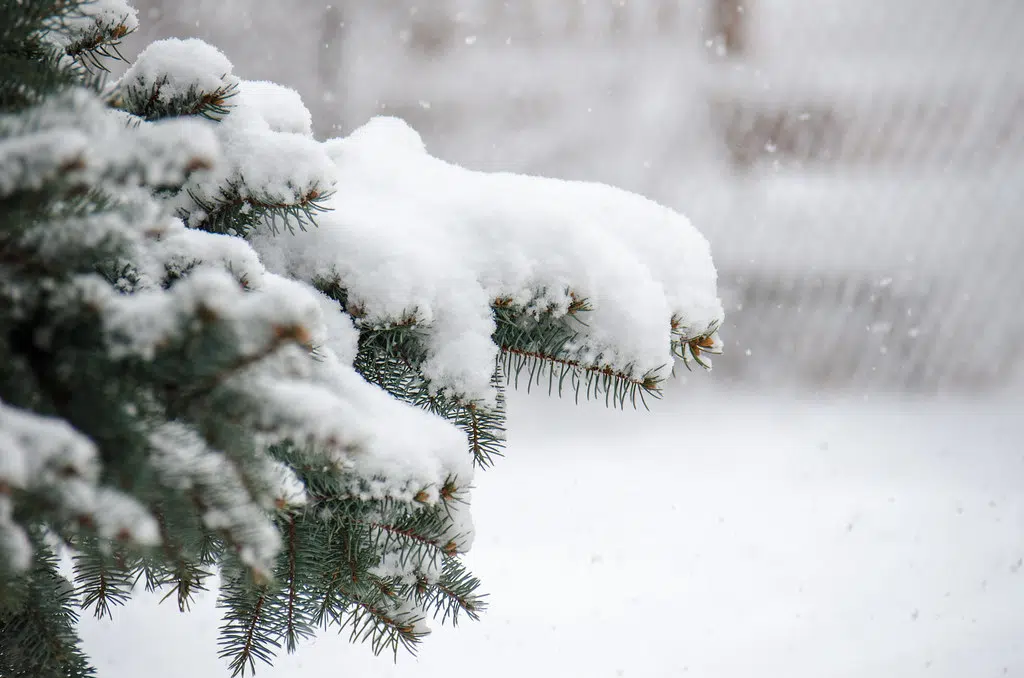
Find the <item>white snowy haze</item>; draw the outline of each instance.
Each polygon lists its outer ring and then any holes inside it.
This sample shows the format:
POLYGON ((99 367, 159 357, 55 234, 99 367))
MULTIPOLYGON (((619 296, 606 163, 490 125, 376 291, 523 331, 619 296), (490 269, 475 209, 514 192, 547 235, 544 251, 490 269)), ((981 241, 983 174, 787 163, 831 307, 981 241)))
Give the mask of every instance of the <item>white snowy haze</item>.
MULTIPOLYGON (((789 678, 915 676, 952 678, 1024 675, 1024 442, 1021 297, 1024 287, 1024 3, 1014 0, 354 0, 135 0, 141 27, 126 45, 129 58, 156 37, 203 38, 222 49, 244 81, 274 81, 298 90, 311 113, 315 138, 345 137, 378 114, 402 118, 418 132, 431 156, 472 169, 601 181, 645 195, 686 215, 709 240, 727 316, 721 332, 725 350, 710 374, 678 371, 650 412, 618 411, 535 392, 510 395, 507 456, 474 480, 475 545, 465 562, 483 580, 490 606, 482 621, 433 633, 417 656, 379 657, 342 637, 323 635, 258 675, 637 677, 789 678)), ((227 669, 216 656, 217 615, 210 595, 188 616, 142 593, 112 620, 83 619, 85 643, 102 676, 223 676, 227 669)), ((562 245, 586 238, 551 227, 562 245)), ((306 238, 316 249, 329 232, 306 238)))

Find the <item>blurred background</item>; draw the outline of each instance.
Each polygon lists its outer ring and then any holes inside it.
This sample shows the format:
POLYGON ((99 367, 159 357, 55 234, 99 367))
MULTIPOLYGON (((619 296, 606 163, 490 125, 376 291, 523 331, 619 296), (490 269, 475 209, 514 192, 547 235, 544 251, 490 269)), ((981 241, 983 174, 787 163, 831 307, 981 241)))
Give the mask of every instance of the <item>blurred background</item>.
MULTIPOLYGON (((201 37, 223 49, 242 78, 272 80, 298 89, 312 113, 318 138, 346 135, 374 115, 400 115, 422 134, 431 154, 465 166, 607 182, 645 195, 687 214, 711 241, 727 312, 725 351, 712 372, 674 385, 653 413, 605 413, 604 408, 512 395, 508 457, 479 479, 473 506, 479 535, 469 562, 493 596, 484 621, 428 640, 421 659, 382 660, 326 637, 262 675, 299 676, 335 667, 343 675, 638 676, 1024 676, 1024 424, 1021 419, 1024 264, 1024 3, 1019 0, 375 0, 135 0, 142 26, 124 50, 130 57, 156 37, 201 37)), ((222 675, 214 651, 216 620, 210 597, 198 625, 143 601, 113 626, 89 625, 99 665, 111 675, 222 675), (125 643, 152 643, 167 628, 194 640, 191 654, 164 649, 158 673, 120 649, 125 643)))
POLYGON ((201 37, 224 49, 242 78, 271 80, 297 88, 311 110, 319 138, 346 134, 375 114, 400 115, 422 133, 432 154, 466 166, 606 182, 641 193, 686 213, 711 240, 729 316, 725 332, 730 357, 719 361, 717 379, 738 379, 746 383, 922 392, 989 390, 1003 386, 1020 373, 1024 327, 1017 294, 1024 289, 1024 68, 1024 4, 1017 0, 888 0, 882 4, 839 0, 484 0, 261 0, 137 0, 142 27, 126 51, 132 53, 159 36, 201 37))

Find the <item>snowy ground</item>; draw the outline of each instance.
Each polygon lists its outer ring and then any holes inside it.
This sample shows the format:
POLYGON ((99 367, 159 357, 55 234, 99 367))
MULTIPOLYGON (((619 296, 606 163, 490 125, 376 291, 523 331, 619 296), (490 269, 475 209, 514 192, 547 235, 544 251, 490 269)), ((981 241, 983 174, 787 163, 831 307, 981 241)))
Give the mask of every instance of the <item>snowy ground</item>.
MULTIPOLYGON (((419 657, 374 658, 368 648, 326 635, 258 676, 469 676, 517 677, 690 676, 785 678, 912 676, 986 677, 1024 674, 1024 428, 1019 398, 978 401, 913 401, 881 397, 817 399, 728 393, 701 385, 681 389, 649 413, 619 413, 536 395, 511 398, 509 456, 478 480, 474 501, 478 538, 469 562, 490 591, 490 610, 481 622, 438 632, 425 643, 419 657)), ((82 633, 103 677, 178 676, 209 678, 227 675, 215 654, 216 616, 208 599, 189 617, 140 597, 108 623, 85 619, 82 633)))

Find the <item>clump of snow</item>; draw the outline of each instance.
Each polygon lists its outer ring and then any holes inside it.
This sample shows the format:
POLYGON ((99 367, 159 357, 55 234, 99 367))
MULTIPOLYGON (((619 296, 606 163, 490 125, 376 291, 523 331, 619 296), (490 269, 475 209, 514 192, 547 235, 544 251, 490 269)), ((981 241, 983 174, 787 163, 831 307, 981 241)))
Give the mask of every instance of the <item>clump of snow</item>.
POLYGON ((344 396, 346 428, 363 438, 363 444, 353 450, 350 457, 360 480, 358 494, 366 499, 392 497, 412 500, 420 490, 428 489, 429 504, 438 501, 437 489, 453 478, 460 489, 471 485, 474 472, 471 455, 467 453, 464 434, 448 422, 421 409, 401 403, 382 389, 367 382, 352 369, 340 365, 334 360, 326 360, 319 377, 335 392, 344 396))
POLYGON ((169 38, 151 43, 138 57, 135 62, 124 74, 117 85, 124 90, 134 89, 152 93, 160 102, 167 103, 179 97, 197 93, 209 94, 228 91, 238 86, 239 80, 232 73, 232 64, 220 50, 198 39, 185 39, 169 38))
POLYGON ((343 312, 338 302, 317 291, 316 295, 322 311, 323 325, 323 333, 314 334, 313 343, 317 346, 324 346, 332 350, 339 362, 345 365, 352 365, 356 358, 358 351, 359 330, 355 327, 352 317, 343 312))
POLYGON ((88 41, 98 33, 112 36, 118 39, 138 28, 137 10, 123 0, 90 0, 75 7, 73 11, 62 16, 45 37, 52 43, 62 47, 72 46, 79 41, 88 41))
POLYGON ((30 567, 32 555, 32 546, 27 534, 24 529, 14 522, 13 517, 14 506, 12 500, 8 496, 0 495, 0 560, 12 571, 21 572, 26 570, 30 567))
POLYGON ((293 89, 265 81, 242 81, 240 87, 240 98, 266 121, 271 131, 299 134, 312 137, 312 117, 298 93, 293 89))
MULTIPOLYGON (((294 204, 318 198, 331 190, 335 182, 335 169, 323 145, 311 138, 311 119, 298 94, 292 90, 269 83, 246 81, 240 83, 240 94, 227 102, 229 113, 214 127, 224 161, 214 172, 196 178, 182 193, 176 206, 193 215, 192 224, 205 217, 201 204, 215 204, 234 192, 238 198, 266 204, 294 204)), ((189 46, 177 45, 184 53, 194 48, 200 56, 210 50, 219 55, 216 67, 230 73, 231 65, 221 53, 199 41, 191 41, 189 46)), ((152 77, 160 78, 160 71, 153 71, 152 77)), ((129 82, 130 70, 121 82, 129 82)))
POLYGON ((221 195, 220 190, 229 185, 234 186, 243 197, 278 204, 293 204, 329 191, 334 183, 334 167, 321 144, 301 134, 273 132, 262 118, 248 111, 235 109, 218 125, 217 130, 221 148, 227 164, 221 172, 190 185, 189 189, 193 195, 214 201, 221 195))
POLYGON ((202 519, 208 528, 226 533, 246 564, 267 576, 272 571, 273 561, 280 547, 280 536, 270 517, 269 511, 281 499, 282 507, 302 505, 305 501, 305 492, 292 472, 269 458, 252 465, 257 468, 255 482, 247 482, 239 467, 221 451, 210 449, 202 438, 189 428, 181 424, 169 423, 155 430, 150 436, 154 466, 168 485, 195 493, 206 507, 202 519), (266 491, 262 496, 253 496, 249 489, 254 486, 261 487, 266 491))
POLYGON ((19 190, 38 188, 58 178, 69 185, 94 185, 105 182, 118 183, 121 195, 124 186, 134 184, 155 187, 181 185, 190 172, 216 167, 219 161, 217 140, 211 127, 202 121, 190 119, 178 119, 142 124, 126 129, 122 113, 107 108, 93 93, 83 89, 72 89, 54 97, 32 110, 28 116, 0 116, 0 129, 6 138, 0 140, 0 196, 19 190))
POLYGON ((32 189, 39 188, 48 180, 52 178, 63 168, 70 166, 88 148, 88 139, 86 135, 74 129, 51 129, 0 141, 0 184, 0 195, 8 195, 19 189, 32 189))
POLYGON ((214 169, 220 160, 220 152, 215 133, 211 125, 205 121, 189 118, 179 118, 159 121, 138 126, 134 131, 135 142, 134 157, 150 159, 141 166, 140 181, 150 186, 168 186, 178 185, 184 181, 185 172, 214 169))
MULTIPOLYGON (((285 439, 322 451, 331 465, 344 470, 351 480, 352 491, 367 498, 411 500, 423 489, 440 487, 452 476, 462 485, 470 483, 473 470, 462 433, 448 422, 396 399, 360 377, 351 365, 356 353, 358 332, 336 304, 306 284, 255 269, 247 276, 255 283, 246 291, 231 273, 204 265, 196 268, 168 290, 148 289, 129 295, 117 294, 94 279, 80 281, 89 303, 102 312, 114 355, 153 358, 161 348, 196 330, 190 319, 201 315, 231 331, 240 356, 262 355, 262 359, 223 383, 252 401, 248 414, 268 445, 285 439)), ((240 238, 203 235, 218 245, 227 239, 248 247, 240 238)), ((245 260, 232 252, 230 261, 245 260)))
POLYGON ((159 347, 180 336, 194 331, 190 320, 200 314, 233 330, 239 353, 243 355, 256 353, 274 341, 275 336, 285 328, 306 328, 319 323, 320 305, 301 283, 279 278, 271 286, 264 279, 264 288, 258 292, 247 293, 227 271, 206 268, 195 271, 166 291, 160 289, 144 290, 131 295, 119 295, 95 280, 83 280, 81 284, 93 304, 103 312, 115 355, 130 354, 152 357, 159 347))
POLYGON ((429 354, 423 370, 434 387, 486 402, 494 398, 491 381, 497 349, 490 338, 495 328, 490 304, 500 297, 566 311, 573 296, 587 299, 593 308, 581 326, 576 358, 586 363, 609 367, 639 379, 649 373, 666 378, 672 367, 671 345, 673 320, 684 337, 699 337, 720 324, 724 313, 716 292, 716 274, 706 239, 683 216, 642 197, 604 185, 499 173, 473 172, 427 155, 419 135, 398 118, 376 118, 348 137, 324 143, 337 169, 336 192, 315 229, 277 236, 268 229, 251 240, 269 269, 310 281, 320 278, 338 279, 355 305, 365 310, 364 323, 387 323, 411 315, 427 333, 429 354))
POLYGON ((110 26, 124 26, 125 32, 131 32, 138 28, 137 10, 124 0, 89 0, 89 2, 83 3, 76 8, 81 15, 101 25, 110 26))
POLYGON ((203 269, 222 271, 227 270, 246 288, 255 289, 262 287, 265 270, 259 260, 258 256, 246 242, 236 237, 185 228, 179 219, 168 219, 166 229, 160 232, 158 241, 151 246, 163 270, 172 275, 183 275, 188 272, 203 269))
MULTIPOLYGON (((90 523, 102 537, 128 539, 142 545, 159 544, 159 535, 156 521, 143 506, 130 496, 99 485, 100 467, 96 448, 93 443, 62 420, 38 415, 0 403, 0 486, 30 494, 45 494, 67 518, 90 523)), ((4 543, 0 554, 15 570, 27 567, 31 552, 26 532, 13 519, 13 502, 6 492, 0 492, 0 540, 4 543)))

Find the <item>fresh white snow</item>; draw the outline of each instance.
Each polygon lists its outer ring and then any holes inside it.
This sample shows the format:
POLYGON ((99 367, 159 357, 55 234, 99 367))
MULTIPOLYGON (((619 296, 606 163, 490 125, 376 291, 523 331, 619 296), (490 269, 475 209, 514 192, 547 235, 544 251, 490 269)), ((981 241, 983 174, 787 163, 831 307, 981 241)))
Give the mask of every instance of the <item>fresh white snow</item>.
MULTIPOLYGON (((945 677, 1016 675, 1024 669, 1024 567, 1024 502, 1019 487, 1024 468, 1020 399, 921 401, 895 397, 803 399, 789 395, 734 393, 695 382, 677 387, 650 412, 608 412, 602 406, 517 394, 510 399, 509 455, 477 479, 473 510, 479 533, 467 561, 491 595, 482 621, 434 631, 417 658, 400 655, 397 662, 327 633, 257 675, 282 678, 333 672, 382 678, 451 676, 454 664, 496 678, 523 676, 781 678, 892 676, 945 677)), ((190 616, 142 595, 107 622, 84 619, 82 632, 91 655, 105 676, 222 676, 224 666, 216 657, 216 616, 211 595, 190 616)))
POLYGON ((599 184, 466 170, 428 155, 418 134, 398 118, 377 117, 345 138, 325 142, 338 173, 329 212, 318 218, 318 227, 283 235, 268 229, 253 241, 269 269, 305 280, 338 279, 372 326, 411 317, 427 331, 430 352, 424 371, 434 387, 473 399, 492 399, 491 377, 497 350, 493 342, 492 301, 503 297, 527 307, 564 313, 574 295, 588 300, 595 310, 585 315, 578 346, 569 347, 583 364, 607 365, 639 379, 649 371, 666 378, 673 364, 670 348, 673 319, 684 336, 699 337, 718 325, 723 315, 708 243, 683 216, 637 195, 599 184))
POLYGON ((240 199, 293 204, 332 195, 315 228, 285 229, 271 222, 251 241, 269 270, 312 283, 319 279, 334 280, 347 290, 352 306, 362 309, 361 323, 382 325, 411 320, 424 329, 429 347, 424 373, 434 389, 469 399, 492 403, 495 393, 491 382, 497 353, 491 304, 498 299, 564 314, 573 298, 585 298, 593 308, 580 327, 579 343, 568 348, 582 364, 610 368, 639 380, 650 374, 663 379, 671 372, 673 331, 688 339, 712 333, 724 318, 716 287, 717 276, 706 239, 682 215, 635 194, 599 184, 468 170, 430 156, 419 135, 400 118, 376 117, 346 137, 320 143, 309 137, 310 115, 294 91, 267 83, 237 81, 224 54, 202 42, 171 39, 151 44, 116 85, 122 93, 162 82, 160 91, 178 95, 193 89, 205 92, 239 84, 240 94, 225 101, 231 109, 214 128, 224 159, 215 169, 192 179, 176 203, 195 225, 207 216, 202 206, 236 193, 240 199))
POLYGON ((237 88, 240 80, 232 74, 232 64, 220 50, 198 39, 182 39, 172 38, 154 42, 142 51, 117 84, 122 88, 155 93, 158 100, 166 103, 192 92, 213 93, 237 88))
POLYGON ((26 532, 13 520, 11 490, 51 497, 55 510, 69 521, 81 520, 90 522, 104 539, 124 538, 145 546, 154 546, 160 543, 156 520, 137 500, 100 484, 100 461, 95 445, 60 418, 45 417, 0 402, 0 488, 0 537, 5 548, 0 553, 6 567, 17 570, 25 569, 31 565, 31 551, 26 532))
MULTIPOLYGON (((58 138, 65 126, 81 137, 70 153, 95 173, 130 163, 140 183, 163 185, 192 170, 184 189, 165 206, 197 227, 220 202, 239 202, 244 208, 327 200, 316 225, 265 221, 248 244, 241 239, 195 231, 155 210, 130 224, 120 218, 95 231, 129 240, 140 275, 127 296, 95 277, 83 276, 77 285, 102 315, 114 354, 148 359, 194 330, 193 317, 232 334, 242 355, 257 359, 219 384, 239 394, 266 444, 289 439, 316 450, 317 460, 344 473, 360 496, 436 502, 439 488, 452 479, 465 491, 473 480, 472 459, 459 432, 450 423, 400 402, 360 378, 352 368, 358 328, 413 321, 427 338, 423 372, 434 390, 470 401, 494 404, 497 393, 492 381, 499 350, 494 341, 493 303, 515 303, 534 313, 566 314, 574 300, 585 299, 590 307, 568 352, 581 365, 616 371, 638 381, 670 375, 673 342, 715 334, 723 315, 708 243, 683 216, 640 196, 599 184, 471 171, 429 156, 419 135, 399 118, 375 118, 347 137, 321 143, 310 136, 310 115, 295 92, 272 84, 238 80, 225 54, 201 41, 170 39, 151 44, 110 90, 111 101, 131 101, 153 90, 164 104, 200 94, 225 107, 209 121, 134 122, 134 130, 124 130, 124 114, 106 112, 82 92, 76 105, 89 116, 50 122, 58 138), (346 290, 353 318, 311 286, 317 280, 333 280, 346 290), (140 140, 119 155, 100 149, 95 169, 92 149, 117 131, 140 140), (188 273, 168 290, 160 284, 164 271, 188 273)), ((261 492, 253 494, 223 454, 194 440, 179 454, 163 454, 162 471, 208 495, 207 525, 229 530, 250 566, 267 571, 280 544, 261 509, 305 500, 293 477, 269 461, 255 472, 261 492), (225 477, 226 487, 215 488, 215 477, 225 477)), ((463 551, 474 538, 469 511, 460 511, 452 535, 463 551)), ((167 453, 188 431, 156 431, 154 443, 167 453)), ((62 168, 69 151, 39 152, 50 166, 62 168)), ((14 147, 11 158, 33 157, 14 147)), ((39 148, 61 147, 45 138, 39 148)))
POLYGON ((98 30, 107 33, 117 30, 122 36, 134 31, 139 27, 138 11, 124 0, 90 0, 65 13, 56 29, 47 33, 46 38, 56 45, 68 46, 80 41, 87 42, 98 30))
POLYGON ((253 106, 273 131, 299 134, 312 137, 312 117, 298 93, 293 89, 268 81, 241 81, 241 94, 247 105, 253 106))

